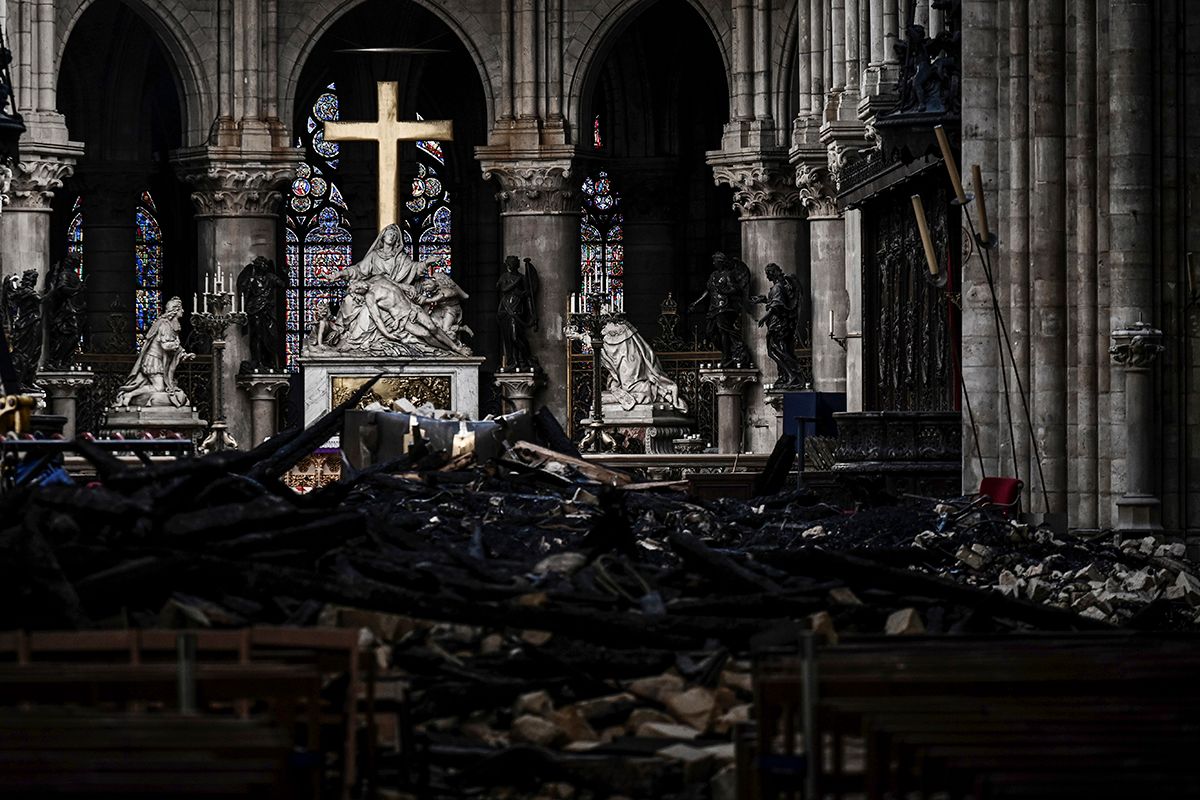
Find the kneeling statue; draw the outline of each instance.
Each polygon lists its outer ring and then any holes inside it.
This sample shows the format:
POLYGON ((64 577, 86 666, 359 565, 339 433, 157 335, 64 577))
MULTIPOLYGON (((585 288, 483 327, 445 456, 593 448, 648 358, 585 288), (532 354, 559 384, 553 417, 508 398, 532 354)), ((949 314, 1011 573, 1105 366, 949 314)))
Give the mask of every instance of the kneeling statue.
POLYGON ((180 339, 181 317, 184 312, 182 303, 178 297, 172 297, 146 333, 143 345, 127 381, 119 388, 114 405, 118 407, 182 407, 190 404, 186 394, 176 383, 175 374, 180 363, 194 358, 194 354, 184 350, 180 339))

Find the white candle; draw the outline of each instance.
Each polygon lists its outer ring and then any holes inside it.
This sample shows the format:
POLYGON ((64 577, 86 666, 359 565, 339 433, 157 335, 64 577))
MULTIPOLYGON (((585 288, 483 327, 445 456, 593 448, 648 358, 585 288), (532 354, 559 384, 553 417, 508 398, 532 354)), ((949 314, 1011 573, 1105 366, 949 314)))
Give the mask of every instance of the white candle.
POLYGON ((199 311, 199 300, 198 293, 194 293, 193 300, 193 313, 199 311))
POLYGON ((834 332, 834 313, 831 308, 829 311, 829 334, 832 339, 834 332))

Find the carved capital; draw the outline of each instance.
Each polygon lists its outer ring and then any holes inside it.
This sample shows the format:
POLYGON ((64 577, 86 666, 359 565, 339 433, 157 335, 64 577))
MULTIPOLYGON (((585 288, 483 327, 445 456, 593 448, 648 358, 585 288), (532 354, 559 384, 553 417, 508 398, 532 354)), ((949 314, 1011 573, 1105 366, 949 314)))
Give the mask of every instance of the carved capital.
POLYGON ((236 376, 236 385, 254 399, 275 400, 290 389, 289 376, 285 373, 269 372, 242 372, 236 376))
POLYGON ((1161 343, 1164 334, 1147 323, 1140 321, 1126 328, 1112 332, 1112 344, 1109 351, 1115 362, 1129 369, 1149 369, 1165 349, 1161 343))
POLYGON ((829 176, 828 168, 815 166, 802 160, 796 168, 795 183, 799 191, 801 201, 808 213, 809 218, 837 217, 839 212, 829 176))
POLYGON ((17 209, 42 210, 48 211, 51 207, 55 191, 63 186, 65 180, 73 174, 76 162, 73 157, 63 155, 23 153, 21 159, 12 171, 6 191, 5 206, 17 209))
POLYGON ((501 188, 496 197, 500 201, 503 213, 546 214, 578 213, 580 203, 577 189, 572 179, 570 162, 554 162, 548 163, 514 161, 483 163, 483 179, 496 179, 501 188))
POLYGON ((37 383, 46 389, 48 394, 54 397, 74 397, 79 390, 91 388, 96 383, 96 375, 91 370, 75 368, 68 370, 54 370, 38 371, 37 376, 37 383))
POLYGON ((756 369, 702 369, 698 370, 701 382, 713 384, 717 395, 741 395, 747 385, 759 382, 760 372, 756 369))
POLYGON ((294 176, 294 164, 239 163, 235 164, 217 164, 209 164, 203 171, 186 174, 184 179, 194 187, 192 198, 199 217, 273 216, 278 214, 285 186, 294 176))
POLYGON ((719 185, 730 185, 734 191, 734 207, 742 218, 787 217, 803 217, 803 206, 799 192, 788 169, 781 163, 765 162, 730 162, 719 160, 713 163, 715 182, 719 185))
POLYGON ((539 371, 502 372, 497 372, 494 379, 495 383, 502 393, 504 398, 510 400, 530 400, 537 391, 545 385, 546 381, 545 375, 539 371))

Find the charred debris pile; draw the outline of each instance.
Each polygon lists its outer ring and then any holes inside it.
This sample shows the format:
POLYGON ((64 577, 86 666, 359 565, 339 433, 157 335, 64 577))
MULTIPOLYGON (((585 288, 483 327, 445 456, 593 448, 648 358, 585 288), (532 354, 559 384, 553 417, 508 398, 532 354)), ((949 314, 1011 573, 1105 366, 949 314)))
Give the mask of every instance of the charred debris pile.
POLYGON ((746 501, 697 502, 672 486, 650 485, 532 444, 520 443, 487 464, 431 452, 348 475, 339 483, 300 496, 281 483, 283 473, 338 428, 336 411, 309 430, 281 435, 252 452, 224 454, 148 468, 131 468, 100 452, 89 453, 100 475, 96 485, 18 488, 0 500, 0 629, 344 624, 359 627, 380 668, 380 699, 403 703, 408 756, 415 740, 423 743, 419 781, 411 759, 384 760, 396 783, 493 786, 515 767, 569 797, 584 785, 592 795, 671 796, 695 780, 715 793, 732 781, 730 731, 751 715, 750 653, 757 647, 793 643, 798 630, 817 630, 830 639, 853 634, 936 634, 1090 630, 1113 626, 1193 629, 1200 583, 1177 549, 1157 542, 1084 541, 1014 524, 1002 517, 917 499, 898 506, 846 510, 799 492, 746 501), (645 770, 617 768, 603 754, 649 758, 645 770))

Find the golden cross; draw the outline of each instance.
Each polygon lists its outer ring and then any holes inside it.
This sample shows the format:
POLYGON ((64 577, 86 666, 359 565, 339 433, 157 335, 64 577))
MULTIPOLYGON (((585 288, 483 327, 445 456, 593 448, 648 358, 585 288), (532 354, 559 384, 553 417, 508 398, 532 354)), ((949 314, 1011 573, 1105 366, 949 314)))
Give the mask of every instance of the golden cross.
POLYGON ((378 143, 378 215, 380 231, 389 224, 399 222, 400 184, 399 142, 424 140, 453 141, 452 122, 447 120, 419 121, 403 121, 399 119, 399 99, 398 84, 394 82, 378 82, 377 86, 378 106, 377 120, 372 122, 349 122, 333 121, 325 123, 324 138, 328 141, 372 141, 378 143))

